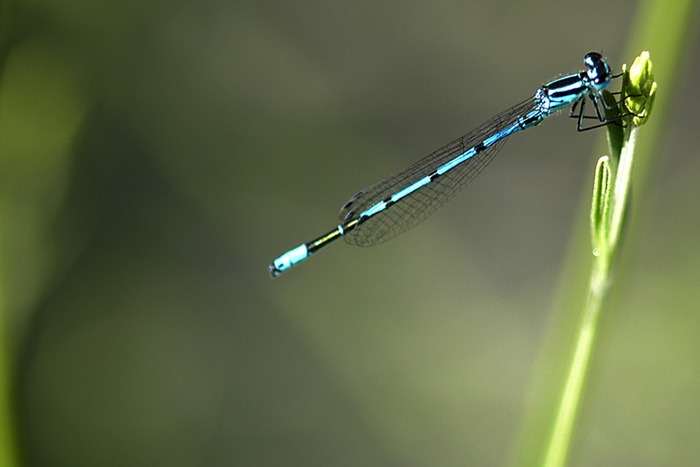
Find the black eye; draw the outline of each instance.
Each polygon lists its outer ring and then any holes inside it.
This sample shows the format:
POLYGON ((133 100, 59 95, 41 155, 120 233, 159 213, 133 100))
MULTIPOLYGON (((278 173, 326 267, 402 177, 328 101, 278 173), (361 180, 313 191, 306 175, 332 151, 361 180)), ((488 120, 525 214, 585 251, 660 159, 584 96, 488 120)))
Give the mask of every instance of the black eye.
POLYGON ((584 64, 588 67, 592 69, 596 67, 596 66, 602 59, 602 55, 596 52, 589 52, 584 58, 584 64))

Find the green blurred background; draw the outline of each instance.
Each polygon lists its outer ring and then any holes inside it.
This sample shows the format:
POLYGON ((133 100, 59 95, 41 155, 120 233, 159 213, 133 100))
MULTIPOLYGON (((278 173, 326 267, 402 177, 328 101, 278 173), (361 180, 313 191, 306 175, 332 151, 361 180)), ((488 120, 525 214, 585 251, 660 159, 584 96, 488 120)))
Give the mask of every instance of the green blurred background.
MULTIPOLYGON (((533 93, 538 86, 559 75, 580 70, 584 53, 601 49, 617 70, 635 57, 624 55, 639 2, 486 1, 124 1, 37 0, 0 3, 0 179, 1 303, 15 436, 23 464, 42 466, 382 465, 397 466, 504 465, 516 457, 522 426, 541 381, 547 380, 547 342, 563 287, 585 290, 586 277, 561 272, 590 251, 584 214, 603 131, 576 133, 574 121, 560 117, 512 138, 486 172, 447 207, 414 230, 371 250, 337 244, 275 281, 267 276, 267 264, 279 254, 332 228, 339 208, 354 192, 403 167, 533 93)), ((611 309, 605 316, 572 452, 571 465, 692 465, 700 459, 700 196, 697 115, 700 106, 698 14, 694 12, 681 66, 673 80, 658 83, 660 96, 673 100, 646 190, 633 193, 633 228, 629 233, 611 309)))

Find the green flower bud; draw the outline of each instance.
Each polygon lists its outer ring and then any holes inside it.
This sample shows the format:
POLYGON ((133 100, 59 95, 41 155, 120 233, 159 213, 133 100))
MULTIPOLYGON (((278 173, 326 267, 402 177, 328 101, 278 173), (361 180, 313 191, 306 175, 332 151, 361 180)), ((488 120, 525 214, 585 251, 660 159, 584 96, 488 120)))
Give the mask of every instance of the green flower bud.
POLYGON ((640 56, 635 59, 627 74, 627 80, 625 88, 626 99, 625 100, 625 105, 629 112, 635 115, 632 119, 632 123, 637 127, 645 123, 652 109, 656 94, 657 84, 654 80, 653 66, 647 51, 643 51, 640 56))

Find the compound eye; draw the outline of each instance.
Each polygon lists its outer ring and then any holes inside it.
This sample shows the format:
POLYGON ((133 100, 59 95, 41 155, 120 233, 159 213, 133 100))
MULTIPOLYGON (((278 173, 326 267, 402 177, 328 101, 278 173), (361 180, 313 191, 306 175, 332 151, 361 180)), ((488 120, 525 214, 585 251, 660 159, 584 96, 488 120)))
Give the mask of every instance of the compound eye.
POLYGON ((584 63, 587 67, 591 69, 595 68, 598 63, 602 60, 602 55, 596 52, 589 52, 584 58, 584 63))

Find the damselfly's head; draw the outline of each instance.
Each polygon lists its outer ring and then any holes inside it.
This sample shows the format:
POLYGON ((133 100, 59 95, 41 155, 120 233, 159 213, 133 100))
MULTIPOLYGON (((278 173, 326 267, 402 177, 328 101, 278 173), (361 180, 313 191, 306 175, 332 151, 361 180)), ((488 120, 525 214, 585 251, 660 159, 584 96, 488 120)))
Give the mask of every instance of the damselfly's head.
POLYGON ((585 72, 590 82, 595 89, 601 90, 607 87, 612 79, 612 73, 608 64, 601 54, 594 52, 590 52, 584 56, 584 63, 589 69, 585 72))

